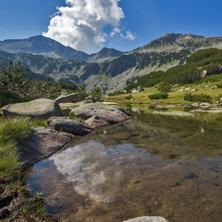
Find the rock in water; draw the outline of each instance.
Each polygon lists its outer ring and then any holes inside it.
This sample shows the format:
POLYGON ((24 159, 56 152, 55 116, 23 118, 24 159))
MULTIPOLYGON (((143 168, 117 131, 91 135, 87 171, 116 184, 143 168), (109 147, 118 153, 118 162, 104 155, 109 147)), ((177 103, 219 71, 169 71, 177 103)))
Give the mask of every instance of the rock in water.
POLYGON ((145 217, 140 217, 133 219, 131 219, 123 222, 168 222, 167 220, 162 217, 150 216, 143 216, 145 217))
POLYGON ((73 94, 66 95, 62 95, 55 99, 55 101, 57 101, 59 103, 76 103, 83 100, 85 97, 86 99, 86 95, 82 93, 71 93, 73 94))
POLYGON ((52 117, 47 120, 47 124, 55 130, 58 131, 62 131, 76 135, 81 135, 79 136, 85 135, 91 132, 92 132, 93 129, 87 124, 83 121, 69 117, 52 117))
POLYGON ((75 138, 72 134, 64 133, 60 133, 52 129, 43 127, 35 127, 33 132, 29 140, 25 142, 21 145, 21 154, 23 165, 26 166, 30 165, 44 159, 48 157, 65 146, 65 145, 75 138))
POLYGON ((85 123, 86 123, 91 127, 95 129, 96 128, 97 128, 108 125, 110 124, 105 120, 97 116, 94 116, 90 118, 85 121, 85 123))
POLYGON ((98 117, 103 119, 109 123, 117 123, 123 121, 124 121, 130 118, 128 114, 122 109, 118 107, 110 106, 106 105, 102 103, 93 103, 91 104, 86 104, 79 107, 74 108, 70 113, 80 117, 87 118, 89 118, 93 116, 98 116, 98 117))
POLYGON ((22 116, 34 118, 38 119, 41 118, 49 118, 52 116, 62 116, 62 112, 59 106, 56 101, 48 99, 38 99, 29 102, 12 104, 4 106, 2 109, 4 117, 5 116, 22 116))

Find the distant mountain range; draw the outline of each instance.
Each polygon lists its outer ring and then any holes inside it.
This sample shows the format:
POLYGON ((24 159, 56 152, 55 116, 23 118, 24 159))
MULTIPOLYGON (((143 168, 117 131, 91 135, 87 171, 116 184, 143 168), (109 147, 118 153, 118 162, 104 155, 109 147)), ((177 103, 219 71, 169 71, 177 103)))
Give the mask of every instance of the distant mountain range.
POLYGON ((0 41, 0 60, 3 66, 7 66, 8 60, 13 59, 15 62, 20 61, 24 67, 29 66, 31 71, 29 74, 30 77, 35 78, 40 76, 43 78, 49 77, 55 81, 60 81, 86 85, 88 91, 98 86, 105 92, 112 92, 123 89, 126 85, 127 80, 136 76, 144 75, 156 70, 166 70, 171 67, 185 62, 187 57, 198 49, 213 48, 222 48, 222 37, 211 37, 207 38, 202 36, 187 34, 172 34, 167 34, 158 39, 152 41, 148 44, 128 52, 122 52, 115 49, 104 48, 97 53, 89 55, 83 52, 75 50, 69 47, 64 46, 52 39, 41 36, 37 36, 21 40, 8 40, 0 41))

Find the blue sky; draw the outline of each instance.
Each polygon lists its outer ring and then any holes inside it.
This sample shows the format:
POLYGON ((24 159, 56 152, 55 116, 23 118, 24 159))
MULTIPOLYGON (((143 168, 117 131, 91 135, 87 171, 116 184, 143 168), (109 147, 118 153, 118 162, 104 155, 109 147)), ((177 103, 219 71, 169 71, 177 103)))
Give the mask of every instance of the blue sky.
POLYGON ((146 44, 152 40, 158 38, 167 33, 197 34, 208 37, 215 36, 222 36, 222 18, 221 14, 222 0, 213 0, 209 1, 203 0, 188 0, 184 1, 176 0, 80 0, 52 0, 0 0, 0 40, 9 39, 17 39, 26 38, 44 33, 44 35, 55 39, 76 49, 85 51, 89 53, 98 51, 102 46, 113 48, 124 51, 130 50, 146 44), (63 13, 63 17, 56 13, 60 8, 63 13), (81 5, 79 15, 76 10, 78 8, 78 1, 81 5), (69 24, 74 25, 70 31, 66 33, 69 28, 69 24), (71 18, 76 21, 71 22, 66 20, 71 18), (97 21, 102 13, 102 20, 97 21), (87 3, 90 3, 86 11, 85 9, 87 3), (63 32, 61 24, 65 27, 63 32), (112 6, 111 10, 105 10, 112 6), (70 17, 70 13, 76 14, 70 17), (48 28, 51 20, 51 26, 48 30, 48 28), (79 24, 81 20, 81 31, 79 24), (78 27, 76 22, 78 19, 78 27), (90 26, 93 31, 88 28, 90 26))

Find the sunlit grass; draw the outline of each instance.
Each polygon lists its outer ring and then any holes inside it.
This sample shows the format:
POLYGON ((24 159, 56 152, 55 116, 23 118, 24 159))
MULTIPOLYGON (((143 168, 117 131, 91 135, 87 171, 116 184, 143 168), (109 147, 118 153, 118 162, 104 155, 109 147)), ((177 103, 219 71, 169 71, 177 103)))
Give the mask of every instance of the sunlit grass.
POLYGON ((184 97, 186 93, 198 94, 202 94, 210 95, 212 98, 212 102, 215 102, 217 97, 218 96, 222 93, 222 89, 221 88, 211 89, 218 84, 221 84, 221 80, 217 82, 201 82, 196 84, 196 83, 181 85, 172 88, 172 89, 168 94, 168 98, 166 99, 150 100, 148 96, 159 92, 156 86, 144 89, 146 90, 138 93, 136 93, 124 94, 116 96, 112 96, 103 98, 103 100, 108 102, 129 103, 133 104, 137 103, 141 103, 148 104, 156 102, 162 104, 174 103, 177 104, 187 103, 191 103, 193 102, 184 101, 184 97), (132 94, 133 100, 128 101, 127 102, 126 97, 132 94), (188 90, 180 92, 180 88, 181 90, 183 88, 181 87, 190 88, 190 90, 188 90), (195 92, 191 92, 192 89, 197 89, 197 91, 195 92))
POLYGON ((15 176, 17 179, 17 175, 19 170, 21 166, 20 157, 20 155, 18 151, 17 144, 25 140, 30 136, 31 132, 31 122, 26 118, 1 118, 0 121, 0 160, 1 158, 0 165, 0 170, 1 176, 10 180, 12 180, 15 176))

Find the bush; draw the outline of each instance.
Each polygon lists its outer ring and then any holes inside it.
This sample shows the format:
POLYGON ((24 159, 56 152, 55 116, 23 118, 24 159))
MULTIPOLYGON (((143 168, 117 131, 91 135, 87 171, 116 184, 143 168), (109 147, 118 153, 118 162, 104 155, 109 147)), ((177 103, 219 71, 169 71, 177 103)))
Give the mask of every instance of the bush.
POLYGON ((218 88, 222 88, 222 83, 218 84, 217 85, 218 88))
POLYGON ((120 91, 115 91, 117 92, 109 93, 108 96, 115 96, 123 94, 126 94, 124 92, 120 91))
POLYGON ((158 87, 157 87, 160 92, 170 92, 172 88, 172 85, 170 83, 166 82, 161 82, 163 83, 160 83, 158 87))
POLYGON ((126 100, 132 100, 133 98, 131 94, 130 95, 125 97, 126 100))
POLYGON ((2 107, 8 104, 18 103, 22 102, 26 102, 30 100, 29 99, 25 97, 20 96, 13 93, 0 91, 0 107, 2 107))
POLYGON ((93 97, 98 101, 102 101, 102 92, 100 88, 98 87, 94 88, 91 92, 91 96, 93 97))
POLYGON ((167 99, 168 98, 168 94, 164 92, 159 93, 153 94, 148 96, 151 100, 158 99, 167 99))
POLYGON ((201 93, 203 94, 196 94, 186 93, 184 97, 185 102, 186 101, 197 102, 210 102, 212 101, 212 97, 208 95, 201 93))

